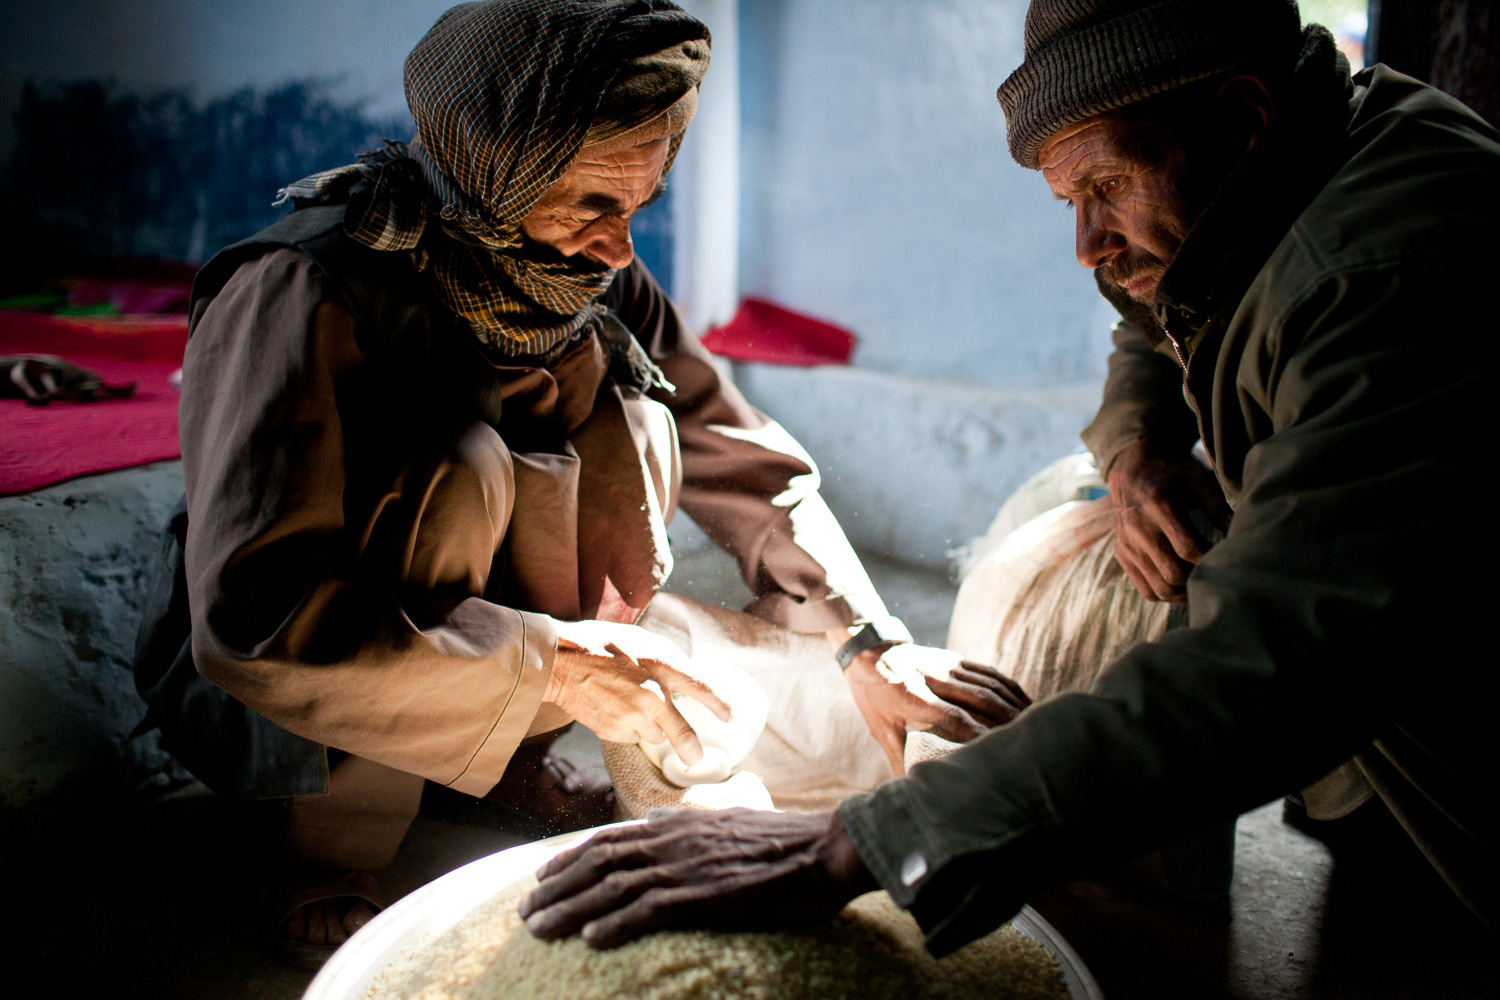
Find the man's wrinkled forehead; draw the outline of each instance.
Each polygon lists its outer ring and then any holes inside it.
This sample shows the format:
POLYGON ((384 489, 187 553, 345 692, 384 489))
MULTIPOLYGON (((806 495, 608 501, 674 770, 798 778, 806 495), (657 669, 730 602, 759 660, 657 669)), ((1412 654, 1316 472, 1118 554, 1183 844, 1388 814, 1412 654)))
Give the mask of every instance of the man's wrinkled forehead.
POLYGON ((662 138, 645 144, 614 152, 597 152, 601 147, 585 147, 553 189, 574 208, 602 215, 628 217, 640 208, 652 203, 664 193, 666 185, 663 169, 670 140, 662 138))
POLYGON ((1089 179, 1101 171, 1118 169, 1125 157, 1121 123, 1109 115, 1098 115, 1065 127, 1054 134, 1043 143, 1039 152, 1039 168, 1050 188, 1060 196, 1065 196, 1085 186, 1089 179))

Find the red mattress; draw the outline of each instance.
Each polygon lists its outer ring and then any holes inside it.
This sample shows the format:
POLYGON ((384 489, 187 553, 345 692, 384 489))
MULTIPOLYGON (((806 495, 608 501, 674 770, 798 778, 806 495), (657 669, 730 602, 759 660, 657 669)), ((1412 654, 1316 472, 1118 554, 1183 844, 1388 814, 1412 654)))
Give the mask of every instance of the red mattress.
POLYGON ((110 386, 137 382, 134 398, 87 403, 55 401, 45 406, 31 406, 22 400, 0 399, 0 496, 23 493, 79 476, 115 470, 180 456, 177 422, 178 394, 168 379, 180 367, 187 336, 186 315, 73 317, 21 310, 0 310, 0 354, 53 354, 100 374, 110 386))

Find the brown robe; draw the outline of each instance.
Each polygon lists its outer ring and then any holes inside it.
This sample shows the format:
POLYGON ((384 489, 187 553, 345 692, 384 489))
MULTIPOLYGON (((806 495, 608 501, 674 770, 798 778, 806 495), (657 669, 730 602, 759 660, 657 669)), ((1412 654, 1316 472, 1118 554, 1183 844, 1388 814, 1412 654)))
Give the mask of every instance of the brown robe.
POLYGON ((677 388, 638 398, 608 378, 608 353, 588 337, 550 368, 498 368, 502 420, 428 428, 417 408, 361 348, 353 315, 309 256, 280 248, 243 264, 214 296, 198 301, 185 361, 180 421, 187 500, 186 578, 191 614, 193 659, 202 675, 272 722, 300 736, 477 795, 493 786, 538 713, 555 650, 557 619, 635 620, 671 573, 664 526, 679 505, 738 560, 758 598, 750 610, 786 628, 813 633, 884 611, 866 575, 817 491, 817 469, 788 434, 756 410, 723 378, 645 269, 637 263, 619 275, 606 300, 677 388))

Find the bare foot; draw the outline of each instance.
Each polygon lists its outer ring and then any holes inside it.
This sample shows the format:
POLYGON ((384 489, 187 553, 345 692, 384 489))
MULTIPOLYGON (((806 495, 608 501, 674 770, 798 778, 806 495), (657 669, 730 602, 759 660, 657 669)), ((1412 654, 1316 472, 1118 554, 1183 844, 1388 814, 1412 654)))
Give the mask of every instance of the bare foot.
POLYGON ((375 911, 367 901, 353 897, 344 897, 308 903, 293 912, 283 924, 284 935, 291 941, 317 946, 329 945, 338 946, 375 916, 375 911))

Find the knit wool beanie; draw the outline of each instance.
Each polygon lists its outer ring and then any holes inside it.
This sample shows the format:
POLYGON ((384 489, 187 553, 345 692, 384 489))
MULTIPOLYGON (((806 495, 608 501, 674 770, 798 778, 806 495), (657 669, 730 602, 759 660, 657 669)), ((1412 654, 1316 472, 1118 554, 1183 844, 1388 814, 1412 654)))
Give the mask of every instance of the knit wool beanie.
POLYGON ((1006 116, 1009 148, 1014 159, 1026 168, 1039 169, 1039 151, 1047 139, 1064 127, 1194 81, 1225 72, 1249 60, 1284 57, 1291 60, 1301 44, 1300 17, 1296 0, 1031 0, 1024 25, 1025 62, 998 88, 997 95, 1006 116))

